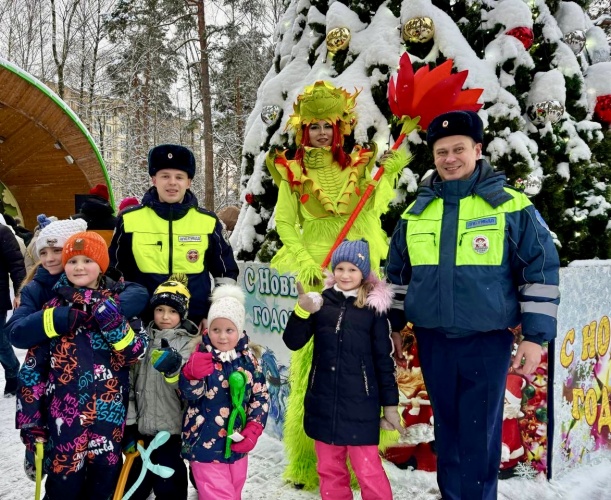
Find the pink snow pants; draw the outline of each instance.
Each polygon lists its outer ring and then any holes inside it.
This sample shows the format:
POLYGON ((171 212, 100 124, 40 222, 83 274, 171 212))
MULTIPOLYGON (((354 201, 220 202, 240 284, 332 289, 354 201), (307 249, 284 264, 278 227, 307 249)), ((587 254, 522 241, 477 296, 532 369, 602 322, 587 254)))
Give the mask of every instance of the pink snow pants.
POLYGON ((363 446, 343 446, 329 445, 319 441, 315 441, 315 448, 317 456, 317 470, 320 480, 320 494, 322 499, 329 500, 352 500, 353 496, 350 484, 350 474, 346 462, 348 456, 359 483, 363 500, 392 500, 392 493, 389 481, 383 468, 377 445, 363 446))
POLYGON ((218 463, 212 463, 190 462, 191 467, 197 487, 198 495, 199 500, 241 500, 241 493, 247 477, 248 456, 246 456, 232 464, 218 463))

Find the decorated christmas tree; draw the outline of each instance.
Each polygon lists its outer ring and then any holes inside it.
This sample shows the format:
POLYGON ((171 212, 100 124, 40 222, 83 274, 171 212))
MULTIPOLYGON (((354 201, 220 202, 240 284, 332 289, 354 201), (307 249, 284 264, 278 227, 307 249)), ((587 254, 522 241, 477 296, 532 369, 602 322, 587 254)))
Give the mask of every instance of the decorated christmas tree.
MULTIPOLYGON (((554 234, 563 264, 575 259, 611 258, 611 132, 611 68, 609 44, 602 29, 594 25, 585 12, 590 1, 564 2, 553 0, 410 0, 371 1, 291 0, 277 28, 278 42, 273 65, 259 89, 257 103, 247 123, 242 166, 242 209, 231 242, 240 259, 269 261, 281 245, 274 228, 274 208, 278 192, 265 165, 265 155, 270 147, 294 148, 294 136, 285 127, 295 101, 305 86, 324 79, 351 91, 360 90, 356 110, 358 122, 346 144, 347 150, 354 144, 377 143, 380 152, 390 148, 402 129, 388 102, 388 87, 403 53, 407 52, 414 72, 426 66, 433 69, 452 59, 453 73, 468 71, 463 89, 484 89, 478 101, 483 105, 479 113, 486 126, 483 154, 496 169, 505 171, 510 183, 529 195, 554 234)), ((407 136, 406 144, 414 158, 399 179, 395 199, 382 223, 390 235, 400 214, 414 197, 419 181, 434 165, 422 131, 416 129, 407 136)), ((424 112, 444 93, 442 87, 421 105, 424 112)))

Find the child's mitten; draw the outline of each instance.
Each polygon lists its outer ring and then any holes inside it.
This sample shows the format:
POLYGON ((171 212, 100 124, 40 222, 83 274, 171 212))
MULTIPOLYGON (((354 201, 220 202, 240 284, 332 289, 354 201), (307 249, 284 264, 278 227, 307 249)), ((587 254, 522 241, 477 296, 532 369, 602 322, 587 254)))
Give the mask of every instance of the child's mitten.
POLYGON ((151 363, 155 369, 167 376, 172 375, 178 372, 182 364, 182 357, 176 349, 170 346, 167 339, 163 338, 161 341, 161 347, 153 349, 151 356, 151 363))
POLYGON ((247 453, 253 450, 259 438, 263 431, 263 426, 255 421, 250 421, 245 426, 243 430, 239 433, 244 438, 242 441, 231 444, 231 451, 238 453, 247 453))
POLYGON ((93 307, 93 315, 99 326, 102 331, 110 331, 120 326, 124 320, 119 306, 112 297, 105 300, 97 302, 93 307))
POLYGON ((187 362, 183 368, 183 375, 189 380, 200 380, 207 376, 212 374, 214 370, 214 365, 212 359, 212 353, 206 352, 194 351, 191 355, 187 362))
POLYGON ((321 307, 323 302, 322 297, 319 293, 313 292, 306 293, 301 283, 297 281, 296 285, 298 294, 298 306, 304 311, 310 314, 313 314, 319 311, 321 307))

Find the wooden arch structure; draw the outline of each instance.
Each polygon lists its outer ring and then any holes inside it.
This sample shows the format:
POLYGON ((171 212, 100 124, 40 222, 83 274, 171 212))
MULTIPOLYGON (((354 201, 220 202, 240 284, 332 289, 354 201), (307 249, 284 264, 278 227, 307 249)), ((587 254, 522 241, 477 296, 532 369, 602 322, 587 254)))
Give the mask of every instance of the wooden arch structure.
POLYGON ((65 218, 75 213, 75 195, 87 193, 92 186, 102 182, 108 186, 113 206, 112 191, 103 159, 92 137, 78 117, 59 96, 37 79, 6 60, 0 58, 0 181, 4 187, 2 197, 5 203, 8 198, 23 218, 24 225, 31 230, 37 225, 36 218, 39 213, 65 218))

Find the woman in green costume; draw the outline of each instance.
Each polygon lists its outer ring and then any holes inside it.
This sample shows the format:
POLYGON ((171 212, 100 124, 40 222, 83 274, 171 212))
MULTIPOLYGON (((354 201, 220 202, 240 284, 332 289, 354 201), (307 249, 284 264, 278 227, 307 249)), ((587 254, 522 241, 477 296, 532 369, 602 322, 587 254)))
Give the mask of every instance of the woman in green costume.
MULTIPOLYGON (((275 225, 283 245, 270 263, 280 273, 294 273, 308 291, 321 291, 324 277, 321 265, 369 184, 373 183, 371 172, 376 162, 377 145, 357 146, 348 154, 343 150, 344 137, 350 134, 356 124, 355 106, 358 92, 351 94, 326 82, 319 81, 304 90, 294 105, 294 112, 289 118, 286 128, 293 128, 298 149, 293 159, 287 159, 285 151, 270 150, 266 159, 268 169, 279 189, 275 213, 275 225)), ((285 479, 308 490, 317 487, 316 460, 313 442, 303 431, 303 403, 312 356, 312 341, 308 346, 292 354, 290 366, 290 392, 285 420, 284 439, 289 463, 285 472, 285 479)), ((381 226, 380 215, 386 211, 395 194, 393 188, 400 171, 409 162, 405 151, 396 151, 384 156, 385 172, 346 237, 350 240, 366 238, 369 243, 372 269, 379 268, 380 260, 387 256, 388 238, 381 226)))

